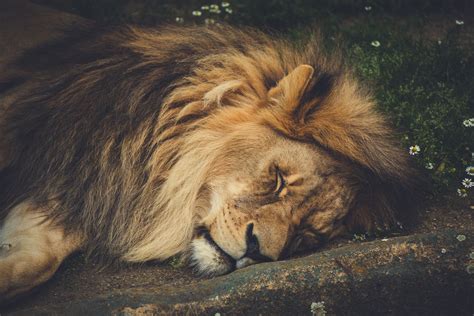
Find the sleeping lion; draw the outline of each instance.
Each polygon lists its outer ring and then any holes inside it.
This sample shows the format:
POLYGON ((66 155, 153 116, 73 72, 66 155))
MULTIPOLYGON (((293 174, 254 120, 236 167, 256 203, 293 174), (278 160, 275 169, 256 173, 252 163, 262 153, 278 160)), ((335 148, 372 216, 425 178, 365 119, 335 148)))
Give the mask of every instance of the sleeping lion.
POLYGON ((93 27, 26 52, 11 65, 20 73, 1 84, 4 93, 17 91, 0 110, 0 297, 5 300, 26 292, 51 278, 63 260, 73 252, 81 251, 105 261, 140 262, 166 259, 178 254, 185 255, 201 275, 216 276, 260 262, 286 259, 296 252, 314 249, 326 241, 350 232, 388 230, 409 215, 413 188, 411 170, 405 153, 393 139, 393 132, 383 115, 377 112, 371 95, 360 87, 340 58, 324 54, 314 39, 304 45, 297 45, 254 31, 221 26, 212 28, 196 27, 170 27, 155 29, 132 27, 110 30, 93 27))

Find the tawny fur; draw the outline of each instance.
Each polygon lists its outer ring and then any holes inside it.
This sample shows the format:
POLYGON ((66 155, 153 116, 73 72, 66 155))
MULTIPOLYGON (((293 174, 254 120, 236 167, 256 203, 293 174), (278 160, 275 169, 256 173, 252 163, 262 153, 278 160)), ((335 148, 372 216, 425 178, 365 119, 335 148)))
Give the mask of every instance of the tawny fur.
POLYGON ((0 230, 0 303, 35 287, 48 280, 56 271, 61 263, 68 255, 77 250, 82 242, 78 236, 73 234, 66 235, 63 230, 50 222, 35 205, 28 201, 24 201, 11 210, 0 230))
MULTIPOLYGON (((3 168, 0 174, 0 212, 4 219, 16 207, 27 200, 34 204, 49 221, 69 234, 80 236, 85 251, 105 259, 119 259, 129 261, 162 260, 188 249, 198 222, 206 218, 212 203, 210 183, 233 164, 228 159, 238 149, 229 147, 230 135, 241 137, 245 146, 252 146, 249 140, 264 127, 274 131, 275 135, 313 146, 329 169, 344 170, 327 176, 325 189, 318 191, 318 202, 305 200, 309 207, 327 204, 326 213, 306 214, 307 235, 316 230, 327 237, 336 236, 346 229, 372 229, 393 226, 408 203, 413 187, 406 158, 393 139, 393 132, 382 115, 378 113, 369 94, 359 87, 349 70, 335 57, 329 58, 318 49, 319 43, 313 39, 303 46, 297 46, 252 30, 241 31, 223 26, 211 29, 198 27, 153 29, 125 28, 112 32, 94 29, 45 46, 25 55, 14 65, 31 75, 31 87, 25 95, 4 106, 0 116, 2 138, 0 161, 3 168)), ((293 229, 283 232, 277 248, 266 250, 270 258, 277 259, 293 233, 293 229)), ((257 233, 270 235, 256 226, 257 233)))

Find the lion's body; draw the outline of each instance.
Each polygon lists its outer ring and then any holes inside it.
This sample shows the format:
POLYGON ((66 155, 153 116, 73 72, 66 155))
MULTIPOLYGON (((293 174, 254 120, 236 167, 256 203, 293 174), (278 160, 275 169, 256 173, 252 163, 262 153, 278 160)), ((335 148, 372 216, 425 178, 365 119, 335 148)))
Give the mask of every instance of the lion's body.
MULTIPOLYGON (((8 104, 0 113, 0 163, 0 214, 4 220, 20 203, 28 203, 54 227, 60 227, 66 236, 79 236, 81 250, 104 258, 131 261, 162 260, 188 249, 199 224, 209 219, 208 210, 216 208, 217 183, 227 175, 242 182, 233 159, 250 161, 264 148, 278 156, 285 155, 269 145, 279 143, 278 137, 296 140, 302 145, 293 144, 287 152, 304 152, 301 157, 312 155, 319 157, 311 163, 300 160, 330 184, 326 189, 311 190, 318 200, 317 206, 326 205, 312 228, 328 238, 339 234, 340 223, 344 222, 344 227, 370 229, 378 225, 392 225, 396 220, 397 200, 409 187, 406 161, 391 140, 390 131, 368 97, 358 87, 337 59, 324 57, 314 42, 299 48, 254 31, 240 31, 227 27, 211 29, 197 27, 152 29, 126 28, 110 32, 94 29, 28 52, 14 64, 31 78, 28 92, 8 104), (302 90, 291 91, 292 80, 272 90, 288 74, 304 63, 315 71, 300 68, 302 90), (274 141, 251 140, 261 135, 274 141)), ((265 256, 276 260, 296 227, 286 228, 278 249, 268 249, 265 256)), ((223 244, 210 227, 212 237, 230 255, 241 256, 241 252, 223 244)), ((305 205, 309 191, 305 191, 297 205, 305 205)), ((248 192, 235 184, 232 192, 248 192)), ((264 236, 264 231, 255 226, 254 232, 264 236)), ((238 218, 246 222, 250 215, 238 218)), ((286 140, 280 147, 290 146, 286 140)))

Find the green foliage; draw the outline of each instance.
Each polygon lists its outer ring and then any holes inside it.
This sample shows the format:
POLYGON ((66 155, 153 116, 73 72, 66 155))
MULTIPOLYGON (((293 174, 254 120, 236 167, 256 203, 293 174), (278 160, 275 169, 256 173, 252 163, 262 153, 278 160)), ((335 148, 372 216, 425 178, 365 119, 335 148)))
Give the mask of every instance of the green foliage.
POLYGON ((347 51, 351 64, 364 82, 371 83, 380 109, 390 117, 392 123, 401 133, 401 141, 407 149, 407 155, 411 146, 419 146, 420 150, 412 155, 421 168, 425 168, 432 179, 436 190, 441 191, 451 188, 455 189, 461 186, 461 179, 468 177, 465 170, 472 162, 474 128, 462 124, 465 120, 474 117, 474 56, 469 54, 467 48, 460 45, 456 35, 461 29, 453 22, 454 28, 440 41, 425 41, 413 39, 401 32, 393 33, 387 30, 388 25, 375 27, 369 32, 350 31, 345 34, 348 42, 347 51), (378 41, 381 46, 375 47, 373 41, 378 41))

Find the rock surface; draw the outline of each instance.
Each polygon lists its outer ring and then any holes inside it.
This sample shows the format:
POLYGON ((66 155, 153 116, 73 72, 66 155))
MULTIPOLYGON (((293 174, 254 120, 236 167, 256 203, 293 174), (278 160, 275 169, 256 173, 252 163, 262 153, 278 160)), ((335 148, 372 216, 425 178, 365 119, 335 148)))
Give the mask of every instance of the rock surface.
POLYGON ((471 315, 474 310, 473 291, 473 269, 474 231, 445 230, 435 233, 419 234, 346 246, 287 261, 259 264, 214 279, 194 281, 189 284, 151 285, 112 290, 97 296, 70 301, 64 301, 24 308, 18 306, 5 312, 14 315, 61 314, 108 314, 125 315, 176 314, 257 314, 270 315, 282 314, 314 315, 335 314, 339 315, 384 314, 436 314, 471 315))

